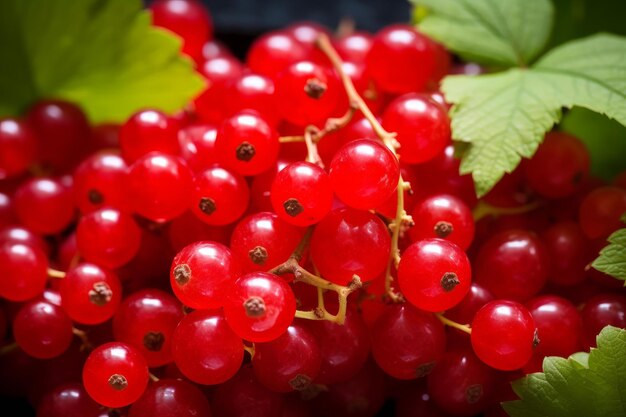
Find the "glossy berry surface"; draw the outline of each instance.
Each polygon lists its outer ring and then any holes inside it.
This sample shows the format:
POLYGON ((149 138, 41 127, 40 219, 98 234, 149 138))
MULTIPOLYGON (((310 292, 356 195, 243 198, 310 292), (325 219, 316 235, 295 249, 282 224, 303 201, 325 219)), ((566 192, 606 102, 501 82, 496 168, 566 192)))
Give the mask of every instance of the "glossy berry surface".
POLYGON ((478 283, 484 285, 495 297, 521 301, 527 300, 539 292, 547 280, 549 269, 549 261, 546 248, 534 233, 517 229, 512 230, 506 230, 494 235, 481 247, 474 265, 475 271, 474 275, 478 283))
POLYGON ((192 186, 192 177, 189 169, 182 159, 162 153, 150 153, 139 158, 131 165, 129 173, 128 201, 131 208, 136 213, 153 221, 160 222, 171 220, 185 212, 189 204, 189 197, 192 186))
POLYGON ((60 291, 62 302, 62 307, 73 321, 84 324, 99 324, 111 318, 116 311, 121 301, 121 286, 118 276, 113 272, 90 263, 82 263, 68 271, 60 284, 60 291))
POLYGON ((72 329, 72 322, 61 307, 44 301, 32 301, 21 307, 13 322, 13 334, 19 347, 29 355, 41 359, 53 358, 60 355, 69 348, 73 336, 72 329))
POLYGON ((331 211, 315 228, 311 240, 310 253, 313 261, 324 278, 340 285, 346 285, 352 281, 353 275, 357 274, 362 282, 371 281, 382 273, 386 266, 389 256, 391 240, 386 226, 379 218, 368 212, 344 208, 331 211))
POLYGON ((193 57, 201 55, 204 44, 212 38, 213 27, 211 17, 208 11, 200 2, 181 0, 158 0, 151 5, 152 19, 154 25, 170 30, 183 39, 183 52, 193 57))
POLYGON ((199 123, 194 125, 188 126, 180 130, 178 136, 180 147, 180 154, 190 168, 194 173, 201 172, 210 167, 218 162, 215 152, 215 142, 217 134, 217 128, 210 124, 199 123))
POLYGON ((132 163, 140 157, 153 151, 173 155, 177 155, 179 151, 178 138, 177 140, 178 126, 176 121, 160 111, 151 109, 145 109, 134 114, 122 125, 119 135, 121 154, 128 163, 132 163))
POLYGON ((293 292, 289 286, 281 277, 265 272, 252 272, 238 278, 228 296, 224 309, 224 313, 229 325, 237 335, 246 340, 253 342, 267 342, 275 339, 287 330, 294 317, 296 306, 296 302, 293 292))
POLYGON ((217 156, 224 166, 243 176, 256 175, 270 168, 277 160, 279 148, 278 136, 276 132, 267 121, 257 114, 243 111, 223 121, 219 128, 215 144, 217 156))
POLYGON ((583 323, 583 329, 582 340, 584 349, 596 346, 596 337, 605 326, 610 325, 620 328, 626 327, 626 297, 616 294, 599 294, 587 300, 581 312, 583 323))
POLYGON ((93 155, 84 160, 75 170, 73 188, 75 204, 82 213, 88 213, 107 206, 123 209, 127 209, 126 193, 128 166, 122 157, 112 152, 101 152, 93 155))
POLYGON ((46 285, 48 262, 46 255, 41 248, 17 241, 8 240, 0 245, 0 275, 2 278, 0 281, 0 296, 9 300, 16 301, 24 301, 34 297, 42 293, 46 285))
POLYGON ((37 417, 52 417, 77 416, 99 417, 102 407, 90 397, 81 383, 75 382, 71 383, 62 384, 45 394, 37 408, 37 417))
POLYGON ((255 111, 259 113, 271 124, 278 122, 278 116, 276 110, 276 100, 274 95, 275 89, 274 83, 271 78, 263 75, 251 73, 246 73, 230 84, 225 104, 227 114, 231 115, 246 109, 255 111))
POLYGON ((404 252, 398 267, 398 283, 408 301, 420 309, 432 312, 440 312, 453 307, 459 303, 468 292, 471 284, 471 270, 469 262, 464 252, 455 244, 442 239, 424 239, 413 244, 404 252))
POLYGON ((447 351, 437 364, 427 379, 429 393, 432 399, 442 410, 455 416, 472 416, 487 410, 493 403, 499 381, 499 376, 496 371, 482 363, 471 350, 458 348, 447 351))
POLYGON ((139 251, 141 243, 141 230, 132 217, 128 214, 112 208, 104 208, 83 216, 79 222, 76 230, 77 248, 84 259, 107 268, 116 268, 128 263, 139 251))
POLYGON ((548 255, 550 259, 550 272, 548 276, 548 280, 553 283, 566 286, 573 285, 583 282, 586 278, 585 267, 591 260, 591 244, 584 234, 579 224, 572 221, 563 221, 550 226, 541 236, 543 242, 547 250, 548 255))
POLYGON ((396 94, 401 94, 416 91, 422 91, 435 74, 436 56, 434 42, 411 26, 398 24, 389 26, 376 33, 366 59, 371 76, 378 88, 384 91, 396 94))
POLYGON ((171 353, 171 341, 174 330, 183 316, 183 310, 181 305, 171 294, 155 289, 139 290, 123 299, 113 319, 113 334, 116 340, 131 345, 140 351, 150 367, 161 366, 173 361, 171 353))
POLYGON ((324 68, 310 61, 300 61, 289 66, 278 74, 275 83, 277 106, 278 113, 281 118, 296 125, 301 126, 323 122, 335 109, 339 101, 340 86, 335 75, 324 68))
POLYGON ((249 67, 253 72, 275 79, 278 74, 284 69, 295 62, 300 61, 306 58, 308 53, 305 47, 292 36, 286 33, 277 31, 266 34, 260 37, 252 44, 247 57, 247 63, 249 67))
POLYGON ((400 161, 411 164, 422 163, 432 159, 443 150, 450 141, 451 135, 449 118, 443 108, 424 95, 410 93, 398 97, 387 106, 382 118, 382 123, 386 129, 397 133, 396 139, 400 145, 398 152, 400 156, 400 161))
POLYGON ((218 308, 224 305, 226 296, 231 290, 237 271, 237 267, 233 261, 231 251, 225 246, 217 242, 205 241, 198 241, 185 247, 175 256, 170 269, 170 284, 176 297, 185 305, 197 309, 207 309, 218 308))
POLYGON ((536 332, 536 327, 533 317, 526 307, 516 302, 504 300, 494 300, 483 306, 476 314, 472 323, 471 341, 474 352, 486 364, 496 369, 505 370, 513 370, 521 368, 529 361, 533 353, 534 346, 540 343, 541 335, 536 332))
POLYGON ((417 203, 411 213, 414 224, 409 230, 409 235, 412 241, 416 242, 421 239, 434 238, 438 238, 445 239, 456 244, 463 250, 467 250, 473 240, 475 228, 471 210, 462 200, 452 195, 442 194, 429 197, 417 203))
POLYGON ((443 326, 435 316, 406 304, 389 306, 376 322, 372 330, 372 354, 379 367, 388 374, 397 379, 413 379, 427 375, 436 365, 437 360, 443 355, 446 341, 443 326))
POLYGON ((148 383, 148 369, 145 361, 139 352, 130 346, 123 343, 111 342, 98 347, 91 352, 85 363, 83 370, 83 383, 87 392, 96 402, 107 407, 123 407, 136 401, 144 392, 148 383))
POLYGON ((200 310, 187 314, 181 321, 174 332, 172 342, 172 353, 177 366, 184 376, 197 383, 208 385, 223 383, 232 377, 237 371, 241 365, 244 353, 242 340, 233 332, 220 312, 208 310, 200 310))
POLYGON ((276 339, 265 343, 256 343, 255 348, 255 353, 252 359, 252 364, 255 375, 262 384, 274 391, 281 392, 289 392, 295 390, 301 391, 306 389, 316 377, 320 369, 321 359, 320 349, 314 336, 302 325, 295 324, 288 327, 286 331, 276 339))
POLYGON ((35 232, 43 234, 52 234, 59 233, 69 225, 73 218, 74 214, 74 206, 71 189, 66 186, 58 180, 49 178, 33 179, 21 185, 16 192, 14 197, 15 211, 21 223, 28 228, 35 232))
POLYGON ((195 111, 203 122, 215 124, 219 123, 227 115, 224 107, 217 103, 223 103, 228 96, 230 84, 239 78, 244 72, 244 67, 237 59, 231 56, 220 56, 208 60, 200 64, 198 71, 206 78, 207 87, 194 101, 195 111))
POLYGON ((197 174, 194 179, 191 208, 192 212, 202 221, 211 225, 223 225, 231 223, 241 217, 248 207, 249 197, 249 188, 244 178, 240 175, 219 167, 214 167, 197 174))
POLYGON ((357 140, 348 143, 338 150, 330 164, 329 175, 331 184, 334 192, 340 200, 350 207, 363 210, 376 208, 392 195, 397 186, 400 173, 399 164, 394 154, 384 145, 380 142, 365 140, 357 140))
POLYGON ((145 417, 149 416, 174 417, 211 417, 211 412, 208 400, 203 393, 197 386, 185 381, 173 379, 161 379, 161 380, 151 383, 140 398, 134 402, 128 412, 128 417, 145 417))
POLYGON ((30 165, 34 162, 36 155, 36 150, 37 144, 34 131, 24 121, 10 118, 0 119, 0 180, 21 174, 27 170, 30 165))
POLYGON ((302 238, 303 230, 286 222, 273 213, 269 212, 258 212, 242 219, 235 228, 231 236, 230 245, 233 256, 244 272, 263 271, 274 267, 288 259, 302 238))
POLYGON ((315 337, 320 350, 321 359, 320 370, 314 382, 322 384, 332 384, 346 381, 355 376, 365 363, 369 355, 371 342, 368 328, 362 316, 357 312, 349 309, 346 314, 345 322, 341 325, 324 320, 309 321, 305 324, 315 337))
POLYGON ((331 208, 333 194, 329 178, 325 171, 318 166, 308 162, 295 162, 288 165, 277 173, 271 187, 270 197, 274 210, 282 220, 294 225, 303 227, 317 223, 328 214, 331 208))
POLYGON ((525 304, 533 318, 540 337, 540 342, 535 348, 533 359, 537 366, 536 371, 540 370, 543 357, 548 356, 557 356, 566 357, 581 350, 582 322, 581 314, 571 302, 561 297, 549 295, 543 295, 530 300, 525 304))

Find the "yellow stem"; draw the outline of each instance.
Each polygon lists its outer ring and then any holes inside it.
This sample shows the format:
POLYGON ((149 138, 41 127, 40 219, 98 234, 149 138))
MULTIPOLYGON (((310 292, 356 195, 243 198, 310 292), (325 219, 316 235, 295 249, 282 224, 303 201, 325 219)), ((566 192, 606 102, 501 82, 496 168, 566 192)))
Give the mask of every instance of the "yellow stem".
POLYGON ((65 272, 57 270, 50 268, 48 268, 47 271, 48 276, 52 278, 56 278, 60 279, 65 278, 66 274, 65 272))
POLYGON ((436 315, 441 322, 445 325, 455 328, 464 332, 468 334, 471 334, 471 330, 470 326, 461 324, 447 318, 441 313, 436 313, 436 315))
POLYGON ((518 207, 500 207, 494 206, 483 200, 480 200, 473 210, 473 217, 475 222, 485 217, 490 216, 510 215, 527 213, 536 209, 543 204, 539 201, 535 201, 518 207))

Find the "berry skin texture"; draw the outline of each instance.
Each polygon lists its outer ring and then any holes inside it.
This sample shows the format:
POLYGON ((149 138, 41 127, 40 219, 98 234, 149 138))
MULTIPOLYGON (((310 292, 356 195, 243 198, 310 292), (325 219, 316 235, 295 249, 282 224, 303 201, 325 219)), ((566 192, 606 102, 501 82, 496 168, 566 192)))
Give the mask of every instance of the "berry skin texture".
POLYGON ((368 70, 377 87, 383 91, 395 94, 402 94, 417 91, 423 91, 435 74, 436 60, 436 50, 434 42, 411 26, 402 24, 387 26, 376 34, 366 58, 368 70))
POLYGON ((304 227, 317 223, 328 214, 331 208, 333 195, 329 178, 323 169, 318 166, 308 162, 293 162, 277 173, 272 184, 270 196, 274 210, 282 220, 294 225, 304 227))
POLYGON ((626 190, 617 187, 609 186, 604 186, 596 189, 592 191, 585 197, 580 206, 579 211, 579 223, 586 236, 591 239, 604 238, 608 237, 614 231, 624 226, 620 219, 626 210, 626 190))
POLYGON ((162 27, 171 31, 182 38, 183 42, 182 51, 192 57, 197 58, 201 56, 204 44, 212 38, 213 27, 211 17, 208 11, 203 4, 199 2, 180 0, 158 0, 152 4, 150 8, 152 12, 152 21, 155 26, 162 27))
MULTIPOLYGON (((582 322, 581 315, 574 305, 569 301, 561 297, 549 295, 544 295, 532 299, 525 304, 532 315, 542 340, 534 350, 533 359, 530 363, 536 367, 530 372, 540 371, 544 356, 557 356, 566 357, 581 350, 582 322)), ((525 372, 528 364, 524 368, 525 372)))
POLYGON ((257 175, 273 166, 277 159, 279 151, 278 134, 264 118, 254 112, 243 111, 223 121, 220 126, 216 138, 215 147, 218 159, 225 167, 244 176, 257 175))
POLYGON ((140 353, 132 347, 123 343, 111 342, 98 347, 91 352, 83 367, 83 383, 87 392, 95 401, 104 406, 114 408, 126 406, 138 400, 145 390, 148 383, 148 368, 145 361, 140 353))
POLYGON ((128 417, 147 417, 151 416, 168 417, 211 417, 211 413, 208 401, 203 392, 196 386, 186 381, 174 379, 161 379, 161 380, 151 383, 140 398, 133 403, 128 413, 128 417))
POLYGON ((388 105, 383 114, 382 121, 383 126, 390 131, 397 132, 396 138, 400 145, 399 153, 401 162, 411 164, 425 163, 440 154, 449 143, 451 139, 450 121, 445 110, 438 104, 425 95, 411 93, 398 97, 388 105))
POLYGON ((376 208, 392 195, 397 186, 400 173, 399 164, 394 154, 380 142, 363 139, 350 142, 338 150, 331 163, 329 172, 330 180, 334 192, 341 201, 353 208, 366 210, 376 208))
POLYGON ((87 393, 81 383, 66 383, 58 386, 44 395, 37 408, 37 417, 93 417, 100 416, 101 406, 92 399, 87 393))
POLYGON ((167 115, 157 110, 148 109, 137 112, 130 117, 122 126, 119 133, 119 139, 122 156, 128 163, 132 163, 140 157, 153 151, 172 155, 179 154, 178 135, 178 126, 175 120, 167 117, 167 115))
POLYGON ((546 282, 549 271, 549 260, 547 256, 547 249, 534 233, 526 230, 515 229, 503 231, 492 236, 480 249, 474 265, 474 275, 477 281, 488 289, 495 297, 523 302, 529 299, 539 292, 546 282))
POLYGON ((233 261, 231 252, 227 247, 217 242, 199 241, 185 247, 174 257, 170 272, 170 283, 175 295, 184 305, 196 309, 212 309, 221 307, 225 301, 226 295, 230 293, 232 284, 238 269, 233 261))
POLYGON ((471 350, 457 348, 446 352, 427 378, 428 391, 432 399, 442 410, 455 416, 473 416, 485 411, 491 406, 498 389, 497 384, 501 382, 496 371, 482 363, 471 350))
POLYGON ((213 225, 225 225, 233 222, 242 216, 248 207, 249 197, 249 189, 245 179, 241 176, 219 167, 212 167, 196 175, 194 179, 194 189, 192 195, 192 199, 191 210, 199 219, 208 224, 213 225))
POLYGON ((171 341, 174 330, 183 316, 182 306, 174 297, 167 293, 156 289, 145 289, 136 292, 125 298, 120 305, 113 319, 113 334, 116 340, 133 346, 140 351, 150 367, 162 366, 173 361, 171 350, 171 341))
POLYGON ((464 250, 467 250, 473 240, 475 228, 471 210, 462 200, 452 195, 444 194, 439 194, 427 198, 416 204, 411 214, 414 224, 409 230, 409 235, 412 241, 415 242, 421 239, 432 238, 442 238, 454 243, 464 250))
POLYGON ((320 349, 314 336, 303 325, 295 324, 288 327, 287 331, 271 342, 255 344, 255 353, 252 359, 253 370, 256 376, 261 383, 270 389, 277 392, 290 392, 294 390, 302 391, 308 388, 319 372, 321 361, 320 349))
POLYGON ((13 332, 16 342, 20 348, 30 356, 41 359, 53 358, 60 355, 68 349, 72 340, 72 322, 61 307, 44 301, 33 301, 21 307, 13 322, 13 332))
POLYGON ((23 121, 16 119, 6 118, 0 120, 0 180, 19 175, 26 171, 30 165, 34 162, 36 155, 36 143, 35 132, 23 121))
POLYGON ((174 219, 186 211, 189 204, 189 198, 192 188, 192 177, 189 169, 182 159, 165 154, 153 152, 138 158, 129 169, 129 188, 127 197, 131 208, 134 212, 155 222, 162 222, 174 219))
POLYGON ((417 309, 407 304, 388 306, 376 322, 372 330, 372 353, 376 362, 381 369, 394 378, 406 380, 425 376, 432 370, 439 358, 443 355, 445 348, 445 333, 443 325, 434 315, 417 309))
POLYGON ((586 351, 590 347, 596 347, 596 337, 605 326, 610 325, 620 328, 626 328, 626 297, 618 294, 606 294, 597 295, 587 300, 581 312, 583 323, 583 332, 582 337, 583 347, 586 351))
POLYGON ((127 263, 138 253, 141 243, 141 230, 134 220, 129 214, 110 208, 106 208, 84 215, 79 222, 76 232, 77 248, 85 260, 109 268, 117 268, 127 263))
POLYGON ((535 154, 525 165, 525 176, 530 186, 542 196, 550 198, 561 198, 573 194, 579 187, 588 175, 590 166, 590 156, 584 144, 574 136, 559 132, 552 132, 547 134, 543 142, 538 148, 535 154))
POLYGON ((291 35, 283 32, 274 31, 266 34, 258 38, 251 46, 247 58, 247 63, 250 69, 254 72, 268 77, 274 80, 281 71, 290 65, 306 58, 308 54, 306 48, 291 35))
POLYGON ((75 170, 73 188, 75 204, 82 213, 88 213, 107 206, 123 209, 127 209, 126 192, 128 173, 128 167, 125 161, 119 155, 107 152, 92 155, 83 161, 75 170))
POLYGON ((305 126, 309 124, 320 124, 329 117, 337 107, 339 100, 340 85, 336 75, 325 68, 309 61, 301 61, 291 65, 278 74, 275 83, 277 110, 282 119, 299 126, 305 126))
POLYGON ((289 286, 281 277, 265 272, 252 272, 238 278, 229 295, 224 309, 224 313, 229 325, 237 335, 243 339, 253 342, 266 342, 274 340, 286 331, 294 318, 296 307, 296 301, 293 292, 289 286))
POLYGON ((58 180, 43 178, 37 178, 29 181, 21 185, 16 192, 14 198, 15 210, 19 219, 21 224, 34 232, 42 234, 55 234, 64 230, 71 222, 74 216, 74 206, 73 202, 72 191, 58 180))
POLYGON ((494 300, 483 306, 476 314, 472 322, 471 342, 474 352, 486 364, 496 369, 508 371, 522 368, 532 357, 534 346, 540 343, 541 336, 536 330, 536 326, 533 317, 526 307, 514 301, 502 300, 494 300))
POLYGON ((219 56, 221 57, 212 58, 199 65, 198 71, 204 76, 207 82, 207 87, 194 101, 195 111, 200 117, 203 122, 214 124, 220 123, 226 115, 224 106, 215 103, 223 103, 228 95, 228 88, 230 84, 238 79, 244 73, 244 67, 237 59, 231 56, 219 56))
POLYGON ((460 247, 451 242, 441 239, 424 239, 413 244, 405 250, 398 267, 398 282, 402 292, 410 303, 423 310, 433 312, 440 312, 456 306, 465 296, 469 290, 471 283, 471 268, 467 257, 460 247))
POLYGON ((60 291, 63 308, 71 319, 78 323, 91 325, 105 322, 114 315, 121 301, 121 284, 116 274, 91 263, 82 263, 73 269, 69 270, 60 284, 60 291))
POLYGON ((348 285, 356 273, 362 282, 371 281, 380 275, 385 269, 389 257, 391 240, 387 227, 378 217, 368 212, 345 208, 340 208, 332 211, 316 226, 311 239, 310 251, 312 260, 324 278, 339 285, 348 285))
POLYGON ((47 280, 47 274, 48 262, 46 254, 38 247, 33 245, 28 245, 19 241, 6 240, 0 247, 0 296, 12 301, 25 301, 41 294, 44 290, 47 280))
POLYGON ((174 332, 172 342, 172 353, 177 366, 184 376, 197 383, 207 385, 220 384, 228 380, 237 372, 241 365, 244 353, 242 340, 233 332, 220 312, 207 310, 197 310, 185 316, 181 321, 174 332))
POLYGON ((231 235, 230 246, 233 256, 244 272, 262 271, 270 269, 287 260, 293 252, 302 238, 303 230, 284 221, 275 214, 270 212, 259 212, 243 218, 236 226, 231 235))

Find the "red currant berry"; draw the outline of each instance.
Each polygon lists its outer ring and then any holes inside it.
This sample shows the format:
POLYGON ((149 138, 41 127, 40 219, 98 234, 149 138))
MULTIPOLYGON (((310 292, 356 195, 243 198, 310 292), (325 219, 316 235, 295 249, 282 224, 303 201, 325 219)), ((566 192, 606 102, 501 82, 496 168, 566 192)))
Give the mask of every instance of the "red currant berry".
POLYGON ((33 179, 21 185, 17 190, 14 197, 14 201, 16 213, 21 223, 28 228, 35 232, 43 234, 55 234, 64 230, 71 222, 74 216, 74 207, 71 189, 66 186, 57 180, 42 178, 33 179))
POLYGON ((225 297, 232 291, 231 287, 237 272, 237 268, 233 261, 231 251, 225 246, 216 242, 200 241, 186 246, 174 257, 170 272, 170 283, 177 298, 185 305, 197 309, 212 309, 221 307, 225 302, 225 297))
POLYGON ((272 185, 270 196, 274 210, 282 220, 297 226, 307 226, 317 223, 327 215, 331 208, 333 194, 328 176, 322 168, 309 162, 293 162, 277 173, 272 185))
POLYGON ((159 153, 151 153, 138 158, 130 168, 128 196, 129 204, 133 211, 153 221, 160 222, 167 221, 179 216, 187 210, 192 186, 192 177, 189 169, 181 158, 159 153))
POLYGON ((5 119, 0 119, 0 180, 19 175, 25 172, 34 161, 36 156, 37 145, 34 131, 25 122, 17 119, 7 118, 5 119))
POLYGON ((471 342, 474 352, 486 364, 494 368, 502 370, 514 370, 523 367, 530 359, 533 353, 533 349, 539 342, 541 336, 538 332, 532 315, 524 306, 514 301, 496 300, 485 304, 476 314, 472 322, 471 342))
POLYGON ((387 106, 383 115, 382 122, 386 129, 398 133, 396 138, 400 145, 399 153, 401 162, 412 164, 422 163, 430 160, 437 156, 449 143, 451 139, 450 121, 445 111, 437 104, 432 101, 425 95, 411 93, 398 97, 387 106))
POLYGON ((377 277, 385 270, 389 257, 391 240, 386 225, 376 216, 368 212, 345 208, 332 210, 316 227, 312 235, 310 248, 312 260, 320 272, 322 277, 339 285, 348 285, 352 280, 354 275, 358 275, 362 282, 370 281, 377 277))
POLYGON ((17 241, 8 240, 0 245, 0 287, 0 297, 13 301, 24 301, 32 298, 42 293, 45 287, 47 280, 47 275, 48 261, 46 255, 39 247, 30 245, 17 241))
POLYGON ((398 269, 398 282, 402 292, 409 302, 421 309, 432 312, 440 312, 456 306, 465 296, 469 290, 471 283, 471 269, 468 258, 462 250, 455 244, 442 239, 425 239, 412 244, 403 254, 398 269))
POLYGON ((107 407, 117 408, 126 406, 138 400, 145 390, 148 383, 148 368, 145 361, 139 351, 123 343, 111 342, 98 347, 91 352, 84 365, 83 372, 83 383, 88 394, 97 402, 107 407))
POLYGON ((265 272, 253 272, 244 275, 237 279, 224 307, 224 312, 229 325, 239 337, 252 342, 266 342, 276 339, 287 330, 294 318, 296 307, 296 301, 293 292, 289 286, 281 277, 265 272))
POLYGON ((208 400, 202 391, 195 385, 183 380, 171 379, 162 379, 149 385, 143 394, 137 401, 133 403, 128 413, 128 417, 145 417, 149 416, 170 417, 211 417, 211 413, 208 400))
POLYGON ((88 213, 106 206, 115 207, 119 209, 127 209, 126 190, 128 175, 128 168, 124 160, 116 154, 104 152, 95 154, 83 161, 76 169, 73 177, 74 181, 73 185, 74 199, 77 206, 82 213, 88 213))
POLYGON ((275 79, 278 74, 284 69, 290 65, 307 57, 308 52, 306 48, 290 34, 275 31, 265 34, 254 41, 250 48, 247 58, 247 63, 249 67, 253 72, 275 79))
POLYGON ((231 223, 240 218, 247 209, 249 200, 249 190, 248 185, 243 177, 220 167, 212 167, 196 175, 194 179, 194 189, 192 195, 192 199, 191 210, 199 219, 208 224, 213 225, 223 225, 231 223))
POLYGON ((173 119, 158 110, 148 109, 134 113, 122 126, 119 135, 120 146, 122 155, 127 162, 132 163, 140 157, 153 151, 173 155, 177 155, 179 151, 178 138, 178 123, 173 119))
POLYGON ((181 321, 174 332, 172 342, 172 353, 177 366, 184 376, 197 383, 207 385, 221 384, 233 377, 241 365, 244 353, 242 340, 233 332, 220 312, 205 310, 199 310, 188 314, 181 321))
POLYGON ((386 201, 397 187, 400 173, 399 164, 394 154, 380 142, 364 139, 350 142, 338 150, 331 163, 329 173, 331 184, 335 193, 342 202, 351 207, 359 209, 373 209, 386 201))
POLYGON ((13 322, 13 332, 16 342, 20 348, 29 355, 41 359, 53 358, 60 355, 68 349, 72 340, 72 322, 62 308, 46 301, 32 301, 21 307, 13 322))

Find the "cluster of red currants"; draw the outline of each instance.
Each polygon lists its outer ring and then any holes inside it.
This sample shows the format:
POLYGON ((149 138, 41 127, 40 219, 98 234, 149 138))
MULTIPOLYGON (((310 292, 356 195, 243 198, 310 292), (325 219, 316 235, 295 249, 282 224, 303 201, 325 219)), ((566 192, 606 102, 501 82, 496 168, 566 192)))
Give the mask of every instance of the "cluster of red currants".
POLYGON ((562 133, 549 133, 534 157, 500 182, 484 199, 476 200, 471 178, 458 174, 446 104, 436 89, 440 78, 451 72, 470 72, 474 67, 454 66, 446 50, 408 25, 391 25, 374 35, 356 32, 333 38, 320 26, 303 22, 262 36, 251 46, 245 66, 212 38, 209 13, 197 2, 185 0, 159 0, 152 5, 154 23, 183 37, 183 52, 194 59, 208 86, 185 110, 171 117, 155 109, 139 110, 122 125, 90 126, 80 107, 56 99, 36 102, 22 118, 0 118, 0 360, 2 395, 27 397, 40 417, 72 416, 375 416, 384 405, 398 416, 503 415, 498 402, 515 398, 507 381, 538 370, 545 355, 564 356, 595 345, 595 335, 607 324, 626 327, 626 302, 619 282, 587 267, 626 212, 626 173, 609 186, 589 175, 589 155, 582 141, 562 133))

